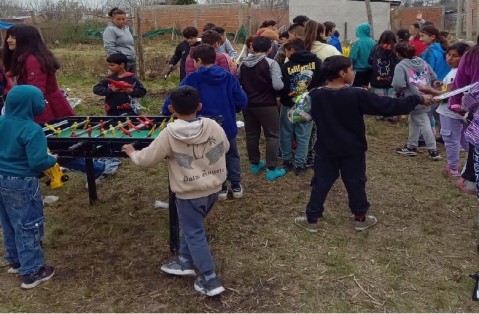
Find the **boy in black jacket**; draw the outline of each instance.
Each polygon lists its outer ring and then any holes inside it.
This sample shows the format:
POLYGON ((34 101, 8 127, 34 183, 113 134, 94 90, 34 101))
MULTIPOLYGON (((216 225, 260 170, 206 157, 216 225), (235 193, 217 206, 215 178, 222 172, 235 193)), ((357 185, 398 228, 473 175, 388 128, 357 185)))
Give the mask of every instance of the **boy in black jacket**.
POLYGON ((112 116, 118 116, 123 114, 130 115, 139 115, 133 103, 133 98, 141 98, 146 94, 146 90, 134 74, 126 71, 126 67, 128 60, 125 54, 117 53, 109 56, 106 61, 109 63, 109 69, 111 74, 94 86, 93 93, 100 96, 105 96, 105 110, 107 115, 112 116))
POLYGON ((183 37, 185 38, 182 42, 178 44, 175 50, 174 54, 169 62, 168 71, 169 73, 180 60, 180 83, 186 76, 186 71, 185 62, 188 55, 192 46, 197 46, 202 43, 198 39, 198 34, 199 34, 198 30, 194 27, 186 27, 183 31, 183 37))
POLYGON ((314 54, 306 50, 303 40, 297 38, 284 43, 285 55, 290 60, 281 66, 284 88, 280 93, 281 99, 280 122, 280 146, 284 168, 289 171, 294 170, 296 175, 300 176, 304 174, 309 142, 313 125, 312 121, 308 123, 293 123, 289 121, 287 114, 294 104, 293 99, 312 89, 320 85, 320 76, 321 60, 314 54), (297 145, 294 156, 294 164, 293 161, 292 141, 293 137, 296 139, 297 145))
POLYGON ((369 207, 365 189, 366 177, 366 156, 367 144, 365 134, 364 114, 389 116, 407 114, 419 103, 429 106, 435 102, 431 96, 422 96, 414 95, 399 99, 380 96, 360 88, 350 87, 354 80, 354 73, 351 60, 343 56, 334 56, 326 59, 323 65, 322 73, 329 83, 324 87, 310 92, 311 102, 311 113, 317 128, 317 140, 315 146, 314 175, 310 199, 306 209, 306 215, 295 218, 294 223, 310 232, 316 232, 320 229, 318 221, 323 215, 324 209, 323 205, 330 189, 340 174, 348 193, 349 205, 354 217, 354 226, 357 231, 362 231, 376 224, 377 220, 374 216, 366 215, 369 207))

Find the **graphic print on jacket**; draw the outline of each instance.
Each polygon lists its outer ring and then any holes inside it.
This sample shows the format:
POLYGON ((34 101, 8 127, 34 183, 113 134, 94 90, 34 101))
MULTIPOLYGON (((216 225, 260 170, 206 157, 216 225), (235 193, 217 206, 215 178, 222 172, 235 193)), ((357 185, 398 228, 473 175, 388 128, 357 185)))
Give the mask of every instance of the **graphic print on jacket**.
POLYGON ((303 66, 299 65, 287 69, 290 76, 290 90, 288 96, 292 97, 300 95, 303 93, 308 91, 308 88, 313 78, 314 71, 316 68, 316 62, 312 62, 303 66))
MULTIPOLYGON (((192 154, 178 153, 174 153, 175 160, 179 166, 188 169, 193 169, 192 165, 194 161, 205 158, 209 161, 208 165, 212 165, 216 164, 225 153, 225 148, 223 140, 217 144, 217 139, 213 136, 209 136, 205 142, 197 144, 189 144, 186 146, 191 147, 192 154), (206 148, 210 148, 208 152, 206 148)), ((206 171, 202 170, 203 176, 207 175, 206 171)), ((222 171, 223 169, 218 170, 222 171)))

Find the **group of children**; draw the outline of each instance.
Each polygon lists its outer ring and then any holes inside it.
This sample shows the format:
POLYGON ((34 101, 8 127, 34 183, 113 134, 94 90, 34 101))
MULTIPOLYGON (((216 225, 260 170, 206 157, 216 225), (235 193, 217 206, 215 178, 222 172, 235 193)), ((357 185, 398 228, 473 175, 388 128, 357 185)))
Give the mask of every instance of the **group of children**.
MULTIPOLYGON (((269 22, 250 40, 249 53, 239 66, 231 59, 238 56, 224 35, 224 29, 211 24, 206 25, 199 41, 197 28, 189 27, 184 30, 185 41, 179 44, 170 63, 170 69, 179 61, 181 82, 165 101, 161 111, 165 115, 175 115, 176 119, 145 149, 137 151, 129 144, 122 149, 136 165, 154 167, 167 159, 171 189, 175 193, 181 232, 180 256, 161 267, 165 273, 182 276, 199 274, 194 284, 194 289, 210 297, 225 291, 217 275, 204 228, 204 220, 218 199, 226 199, 231 191, 233 198, 242 198, 244 191, 241 182, 241 168, 237 140, 238 129, 236 117, 241 111, 244 119, 250 173, 257 175, 264 169, 266 181, 274 181, 292 170, 297 175, 304 175, 310 146, 314 144, 314 174, 311 184, 311 195, 304 215, 295 218, 294 223, 310 232, 317 232, 328 192, 340 174, 346 187, 355 230, 362 231, 376 224, 377 219, 367 213, 369 208, 365 187, 367 146, 363 115, 376 115, 391 117, 410 114, 408 145, 395 152, 413 156, 417 149, 420 134, 424 137, 430 157, 435 160, 440 159, 427 110, 436 102, 433 97, 442 93, 435 82, 442 80, 446 90, 451 88, 455 70, 446 73, 445 61, 452 69, 457 69, 468 47, 460 44, 446 48, 441 46, 441 38, 433 26, 420 29, 420 36, 429 46, 425 52, 430 63, 416 56, 415 46, 408 42, 397 43, 393 33, 385 31, 377 44, 369 37, 370 27, 366 24, 359 25, 357 32, 359 40, 353 46, 351 58, 344 57, 333 45, 334 23, 328 22, 327 27, 300 15, 288 30, 288 40, 280 46, 270 33, 276 25, 269 22), (305 97, 310 101, 311 122, 293 123, 288 115, 299 99, 305 97), (266 138, 266 155, 263 161, 259 150, 261 132, 266 138), (374 93, 354 86, 373 86, 374 93), (268 57, 276 47, 277 51, 274 59, 268 57), (278 167, 278 152, 284 165, 278 167), (315 144, 310 141, 312 132, 316 138, 315 144)), ((31 288, 53 277, 54 268, 43 265, 43 251, 40 245, 43 229, 41 198, 36 191, 38 174, 56 163, 55 157, 47 154, 46 142, 40 127, 33 122, 34 115, 42 111, 43 97, 35 87, 18 85, 7 95, 5 116, 0 117, 0 130, 9 134, 13 122, 23 118, 25 132, 16 132, 5 146, 11 148, 0 151, 0 192, 3 198, 12 198, 12 202, 0 202, 0 216, 4 229, 4 241, 11 272, 23 275, 22 288, 31 288), (15 241, 15 233, 31 230, 31 247, 15 241), (22 214, 29 215, 28 225, 13 224, 15 208, 23 209, 22 214), (25 197, 20 200, 10 193, 15 189, 21 190, 25 197), (12 167, 11 153, 22 156, 12 167), (19 139, 24 143, 19 147, 12 143, 19 139)), ((126 70, 128 61, 124 55, 116 52, 107 58, 111 75, 94 86, 94 94, 105 96, 105 109, 108 115, 137 114, 132 105, 133 99, 144 96, 146 91, 134 75, 126 70)), ((448 104, 440 105, 441 131, 448 153, 447 172, 458 176, 459 144, 465 126, 459 111, 448 104)), ((477 87, 465 96, 463 109, 474 113, 479 103, 477 87)), ((469 129, 469 142, 475 145, 479 132, 478 123, 475 119, 469 129)), ((479 148, 474 148, 474 163, 479 165, 479 148)), ((473 47, 474 60, 479 59, 479 48, 473 47)), ((471 80, 477 80, 478 73, 471 80)))

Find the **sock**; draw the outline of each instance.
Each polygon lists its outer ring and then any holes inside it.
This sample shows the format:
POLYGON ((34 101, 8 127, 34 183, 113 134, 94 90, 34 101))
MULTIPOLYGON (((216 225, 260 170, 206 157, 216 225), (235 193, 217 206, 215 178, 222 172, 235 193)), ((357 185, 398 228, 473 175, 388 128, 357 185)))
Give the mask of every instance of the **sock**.
POLYGON ((210 273, 212 274, 207 275, 205 274, 203 275, 206 281, 208 281, 216 277, 216 273, 214 272, 210 273))
POLYGON ((361 215, 355 215, 355 216, 354 220, 360 222, 364 222, 366 218, 366 216, 364 215, 359 216, 361 215))
POLYGON ((314 224, 318 222, 319 218, 315 217, 317 218, 313 218, 307 217, 307 220, 309 224, 314 224))

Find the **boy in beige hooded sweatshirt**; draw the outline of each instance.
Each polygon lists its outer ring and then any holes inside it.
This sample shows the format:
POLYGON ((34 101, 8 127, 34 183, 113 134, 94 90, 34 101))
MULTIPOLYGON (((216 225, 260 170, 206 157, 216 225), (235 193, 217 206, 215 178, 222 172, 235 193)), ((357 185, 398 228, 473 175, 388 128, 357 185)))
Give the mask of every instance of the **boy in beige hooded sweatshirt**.
POLYGON ((173 91, 170 96, 171 102, 169 109, 178 119, 168 125, 150 145, 140 151, 136 151, 132 145, 125 145, 122 150, 128 155, 135 164, 147 167, 157 166, 163 159, 167 160, 171 190, 176 194, 176 203, 181 231, 180 254, 177 259, 160 267, 164 272, 175 275, 195 275, 195 266, 200 273, 194 284, 195 290, 208 296, 213 296, 221 293, 225 290, 215 272, 215 267, 205 233, 204 220, 216 202, 223 183, 226 179, 226 167, 225 154, 229 148, 229 142, 222 127, 212 119, 204 118, 197 118, 196 114, 201 108, 199 92, 194 88, 187 86, 182 86, 173 91))

